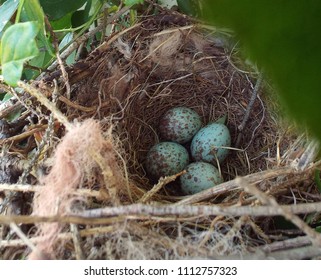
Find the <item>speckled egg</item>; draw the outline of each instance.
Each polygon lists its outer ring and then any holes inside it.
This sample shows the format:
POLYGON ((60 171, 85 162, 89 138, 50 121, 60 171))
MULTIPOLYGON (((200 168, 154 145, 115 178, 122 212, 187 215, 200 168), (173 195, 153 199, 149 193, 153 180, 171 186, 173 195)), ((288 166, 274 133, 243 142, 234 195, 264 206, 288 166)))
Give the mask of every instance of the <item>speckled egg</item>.
POLYGON ((185 107, 177 107, 171 109, 164 114, 160 121, 159 128, 160 134, 163 139, 183 144, 191 140, 193 137, 201 127, 202 123, 201 118, 195 111, 189 108, 185 107))
POLYGON ((199 161, 203 161, 211 163, 217 165, 217 159, 220 163, 228 156, 229 149, 220 147, 231 147, 231 138, 229 130, 224 124, 218 123, 211 123, 198 131, 198 132, 194 137, 191 144, 191 153, 194 160, 199 161))
POLYGON ((216 167, 211 164, 204 162, 196 162, 189 164, 186 168, 187 173, 183 174, 180 178, 182 192, 187 195, 195 194, 204 190, 210 188, 223 182, 222 176, 216 167))
POLYGON ((154 145, 149 151, 147 155, 146 164, 146 170, 149 175, 154 179, 158 179, 164 176, 170 176, 178 173, 184 170, 184 168, 188 165, 189 161, 189 155, 186 149, 181 145, 177 143, 171 142, 161 142, 161 143, 154 145))

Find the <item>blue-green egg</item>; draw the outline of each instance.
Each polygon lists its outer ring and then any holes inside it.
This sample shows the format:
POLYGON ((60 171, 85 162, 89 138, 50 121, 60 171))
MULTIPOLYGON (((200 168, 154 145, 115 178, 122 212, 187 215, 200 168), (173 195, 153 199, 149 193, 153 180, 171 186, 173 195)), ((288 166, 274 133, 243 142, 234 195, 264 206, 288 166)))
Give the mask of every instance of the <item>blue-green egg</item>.
POLYGON ((186 168, 186 173, 181 176, 180 179, 182 192, 187 195, 191 195, 202 191, 212 187, 219 184, 223 182, 223 178, 217 168, 211 164, 204 162, 196 162, 189 164, 186 168))
POLYGON ((229 152, 229 148, 231 145, 231 138, 229 130, 224 124, 218 123, 211 123, 199 130, 192 140, 191 145, 191 155, 195 161, 203 161, 211 163, 217 165, 217 161, 220 163, 226 158, 229 152))
POLYGON ((159 130, 161 137, 166 140, 175 142, 183 144, 191 140, 196 133, 201 128, 202 124, 201 118, 198 113, 191 109, 187 107, 177 107, 169 110, 164 114, 160 121, 159 126, 159 130))
POLYGON ((181 145, 177 143, 171 142, 161 142, 153 146, 149 151, 147 155, 145 167, 147 172, 150 177, 154 179, 158 179, 161 177, 174 175, 184 170, 187 165, 188 165, 189 161, 189 155, 187 150, 181 145))

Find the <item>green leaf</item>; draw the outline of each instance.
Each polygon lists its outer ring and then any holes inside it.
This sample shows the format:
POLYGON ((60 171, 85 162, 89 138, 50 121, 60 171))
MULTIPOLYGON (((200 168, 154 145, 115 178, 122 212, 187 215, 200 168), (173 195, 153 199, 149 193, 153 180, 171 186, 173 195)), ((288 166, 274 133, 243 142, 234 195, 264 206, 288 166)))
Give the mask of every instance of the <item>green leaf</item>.
POLYGON ((124 3, 126 6, 130 6, 138 4, 143 4, 144 2, 144 0, 125 0, 124 3))
POLYGON ((180 11, 186 14, 191 16, 195 16, 200 15, 200 11, 199 0, 177 0, 178 7, 180 11))
POLYGON ((2 31, 5 26, 17 9, 19 2, 18 0, 6 0, 0 7, 0 17, 1 15, 0 22, 0 32, 2 31))
POLYGON ((3 99, 1 100, 4 102, 8 101, 9 99, 13 97, 14 96, 10 93, 6 93, 3 99))
POLYGON ((28 60, 38 55, 39 51, 35 42, 35 38, 39 30, 38 22, 26 22, 24 23, 18 23, 11 26, 4 32, 1 43, 0 48, 0 58, 2 65, 2 71, 5 82, 15 87, 17 82, 20 78, 22 73, 23 67, 23 63, 28 60))
POLYGON ((80 11, 76 11, 72 14, 71 23, 72 21, 72 26, 73 28, 81 26, 87 22, 88 22, 90 18, 88 12, 84 10, 78 10, 80 11))
MULTIPOLYGON (((72 42, 74 38, 73 33, 69 32, 71 33, 67 33, 66 35, 61 41, 59 45, 59 50, 63 49, 66 46, 71 42, 72 42)), ((67 57, 66 61, 67 65, 71 65, 71 64, 75 63, 75 61, 76 51, 74 51, 67 57)))
POLYGON ((24 2, 24 8, 26 15, 26 20, 29 21, 37 21, 39 25, 41 28, 39 34, 40 39, 42 42, 45 48, 50 54, 52 56, 54 56, 54 53, 48 38, 47 39, 46 32, 45 23, 44 19, 45 15, 43 10, 41 6, 40 5, 39 0, 29 0, 24 2))
POLYGON ((252 60, 257 62, 272 79, 281 96, 281 100, 291 116, 295 118, 299 124, 306 125, 321 141, 321 115, 320 111, 321 97, 321 53, 320 49, 321 41, 321 1, 268 0, 263 1, 241 0, 204 0, 203 12, 207 20, 214 24, 232 28, 238 35, 245 47, 252 60))
POLYGON ((61 18, 57 19, 59 20, 52 21, 50 22, 52 27, 54 31, 63 29, 67 29, 72 27, 71 21, 72 13, 69 13, 67 14, 61 18))
POLYGON ((56 20, 62 17, 71 12, 75 11, 81 7, 86 3, 86 0, 40 0, 40 3, 43 8, 44 11, 48 16, 50 20, 56 20))
POLYGON ((215 121, 215 123, 224 124, 226 124, 227 120, 227 115, 226 114, 224 115, 215 121))
MULTIPOLYGON (((30 68, 26 66, 23 71, 22 77, 28 80, 34 79, 40 75, 42 68, 42 70, 46 69, 52 58, 52 56, 46 51, 40 51, 38 55, 29 61, 28 62, 28 66, 33 66, 30 68), (40 69, 38 70, 34 69, 33 67, 40 69)), ((36 39, 36 43, 39 49, 41 50, 45 48, 42 41, 36 39)))

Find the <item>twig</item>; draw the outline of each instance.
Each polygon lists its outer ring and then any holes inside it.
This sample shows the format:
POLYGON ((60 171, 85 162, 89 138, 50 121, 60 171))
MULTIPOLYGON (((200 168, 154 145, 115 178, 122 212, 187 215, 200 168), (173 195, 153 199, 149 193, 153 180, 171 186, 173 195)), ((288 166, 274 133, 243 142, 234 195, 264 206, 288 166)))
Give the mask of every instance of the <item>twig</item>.
MULTIPOLYGON (((35 192, 39 191, 42 186, 40 185, 36 185, 18 184, 0 184, 0 191, 20 192, 35 192)), ((78 189, 75 193, 75 195, 83 197, 83 196, 88 197, 93 197, 99 199, 103 198, 102 197, 102 194, 98 191, 87 189, 78 189)))
POLYGON ((321 201, 316 203, 312 203, 292 205, 280 205, 279 209, 271 206, 254 206, 226 207, 214 205, 209 206, 205 205, 199 205, 195 206, 189 205, 171 205, 155 206, 140 204, 135 204, 126 206, 111 208, 103 208, 84 211, 80 216, 86 218, 94 217, 92 218, 103 217, 125 215, 154 216, 169 216, 167 215, 176 216, 214 216, 218 215, 233 216, 242 216, 246 215, 253 216, 269 216, 282 215, 281 211, 289 211, 295 214, 317 212, 321 209, 321 201))
POLYGON ((85 259, 84 254, 82 248, 80 244, 80 235, 79 231, 77 227, 78 226, 74 224, 70 224, 71 234, 72 234, 72 238, 74 245, 76 257, 77 260, 81 260, 85 259))
MULTIPOLYGON (((24 169, 22 175, 19 177, 18 184, 22 184, 26 183, 27 178, 32 170, 36 165, 39 158, 43 150, 46 145, 48 140, 53 136, 54 124, 54 117, 52 112, 49 117, 48 124, 48 125, 45 132, 40 144, 39 144, 38 148, 34 154, 29 161, 27 166, 24 169)), ((53 102, 56 103, 57 97, 57 83, 55 79, 54 81, 55 85, 55 89, 53 95, 52 93, 53 98, 53 102)))
POLYGON ((275 260, 294 260, 309 259, 321 256, 321 249, 312 246, 308 246, 306 247, 298 248, 269 253, 261 251, 258 251, 254 253, 250 254, 235 255, 231 255, 226 257, 219 256, 215 256, 211 257, 212 259, 227 260, 234 260, 238 259, 251 260, 264 260, 268 259, 275 260))
POLYGON ((10 227, 24 243, 26 245, 33 251, 36 251, 39 255, 41 254, 39 250, 36 247, 28 238, 15 223, 10 223, 10 227))
POLYGON ((50 101, 35 88, 32 86, 22 81, 18 81, 17 84, 20 87, 31 95, 35 97, 38 101, 48 109, 50 110, 57 120, 65 126, 67 130, 70 130, 73 126, 69 122, 65 115, 64 115, 59 111, 55 105, 55 104, 50 101))
POLYGON ((307 247, 291 249, 285 251, 275 252, 266 255, 265 257, 271 259, 279 259, 279 260, 283 259, 290 260, 294 260, 309 259, 321 256, 321 249, 316 247, 311 246, 307 246, 307 247))
POLYGON ((184 171, 177 174, 170 176, 160 178, 159 182, 155 185, 154 184, 153 188, 143 195, 143 197, 138 201, 141 203, 145 203, 149 200, 161 189, 166 185, 171 182, 175 181, 178 177, 187 172, 185 171, 184 171))
MULTIPOLYGON (((108 226, 102 227, 100 226, 96 228, 84 229, 79 231, 80 238, 81 237, 86 237, 99 234, 104 234, 112 232, 117 230, 118 228, 117 226, 113 225, 112 226, 108 226)), ((21 247, 27 246, 25 245, 27 244, 20 239, 12 239, 10 240, 0 240, 0 248, 21 247)), ((73 233, 70 232, 66 233, 61 233, 59 234, 57 239, 60 240, 65 240, 72 239, 72 234, 73 233)), ((37 243, 43 239, 43 237, 31 237, 27 239, 33 244, 37 243)))
POLYGON ((60 55, 59 48, 58 40, 54 31, 53 30, 51 25, 46 15, 45 18, 44 16, 46 26, 50 33, 50 35, 52 38, 53 45, 56 53, 57 62, 58 62, 66 88, 66 95, 69 100, 70 98, 71 89, 68 77, 68 74, 65 68, 62 60, 60 55))
POLYGON ((260 247, 257 249, 267 253, 268 253, 276 251, 289 249, 301 247, 311 245, 311 239, 306 236, 302 236, 290 239, 289 239, 282 241, 272 242, 274 243, 264 245, 260 247))
POLYGON ((140 204, 135 204, 123 206, 94 209, 81 212, 74 215, 56 216, 42 216, 14 215, 0 216, 0 224, 10 224, 11 222, 29 224, 44 222, 75 223, 76 224, 103 224, 110 223, 110 217, 117 217, 120 219, 151 219, 159 217, 163 217, 175 219, 178 217, 204 217, 221 215, 226 216, 232 216, 237 217, 246 215, 256 217, 263 216, 276 216, 285 214, 287 212, 294 214, 305 214, 315 212, 321 212, 321 202, 316 203, 309 203, 293 205, 279 205, 279 207, 269 206, 257 206, 253 207, 249 206, 238 206, 225 207, 214 205, 209 206, 207 205, 164 205, 160 206, 140 204))
POLYGON ((8 143, 18 141, 20 141, 33 135, 34 133, 45 130, 47 127, 47 125, 41 125, 41 126, 19 134, 5 139, 1 139, 0 141, 0 145, 5 144, 3 143, 8 143))
POLYGON ((237 182, 245 191, 254 195, 264 204, 268 205, 276 209, 280 215, 284 216, 286 219, 290 221, 299 228, 308 236, 310 237, 314 245, 321 247, 321 235, 311 228, 300 218, 296 215, 289 209, 280 206, 277 202, 274 197, 266 195, 266 194, 253 185, 248 183, 244 178, 238 177, 237 182))
POLYGON ((251 95, 251 97, 248 106, 247 106, 245 114, 241 124, 238 127, 239 132, 238 136, 235 147, 239 147, 242 135, 243 135, 243 130, 245 127, 248 121, 254 104, 263 79, 263 71, 261 71, 259 75, 258 79, 251 95))
POLYGON ((295 260, 308 259, 321 256, 321 249, 311 246, 306 246, 308 247, 297 248, 279 251, 278 252, 266 253, 257 253, 251 256, 244 255, 244 259, 273 259, 280 260, 284 259, 289 260, 295 260))

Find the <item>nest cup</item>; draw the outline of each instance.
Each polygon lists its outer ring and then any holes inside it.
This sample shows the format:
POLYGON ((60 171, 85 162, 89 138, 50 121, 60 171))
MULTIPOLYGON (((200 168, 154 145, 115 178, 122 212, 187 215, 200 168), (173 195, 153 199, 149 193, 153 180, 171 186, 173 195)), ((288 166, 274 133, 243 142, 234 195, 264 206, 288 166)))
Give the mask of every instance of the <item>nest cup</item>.
MULTIPOLYGON (((91 64, 88 78, 79 81, 75 89, 77 102, 84 106, 97 106, 96 117, 114 124, 114 131, 121 143, 124 151, 124 157, 131 182, 137 187, 143 190, 149 190, 155 182, 149 180, 144 168, 147 152, 152 146, 161 141, 159 134, 159 122, 164 113, 174 107, 183 106, 193 109, 201 116, 203 125, 226 116, 232 139, 232 147, 234 147, 239 136, 238 128, 244 117, 251 95, 255 79, 245 72, 236 67, 236 60, 232 63, 231 51, 225 43, 226 35, 199 28, 181 20, 165 22, 162 18, 153 17, 138 24, 120 35, 116 35, 96 50, 88 59, 91 64)), ((265 110, 265 104, 261 99, 257 99, 253 106, 249 120, 243 131, 238 151, 233 150, 225 161, 221 164, 220 169, 225 181, 232 179, 237 175, 244 175, 267 168, 264 158, 271 149, 270 145, 275 143, 274 134, 276 127, 272 119, 265 110)))

